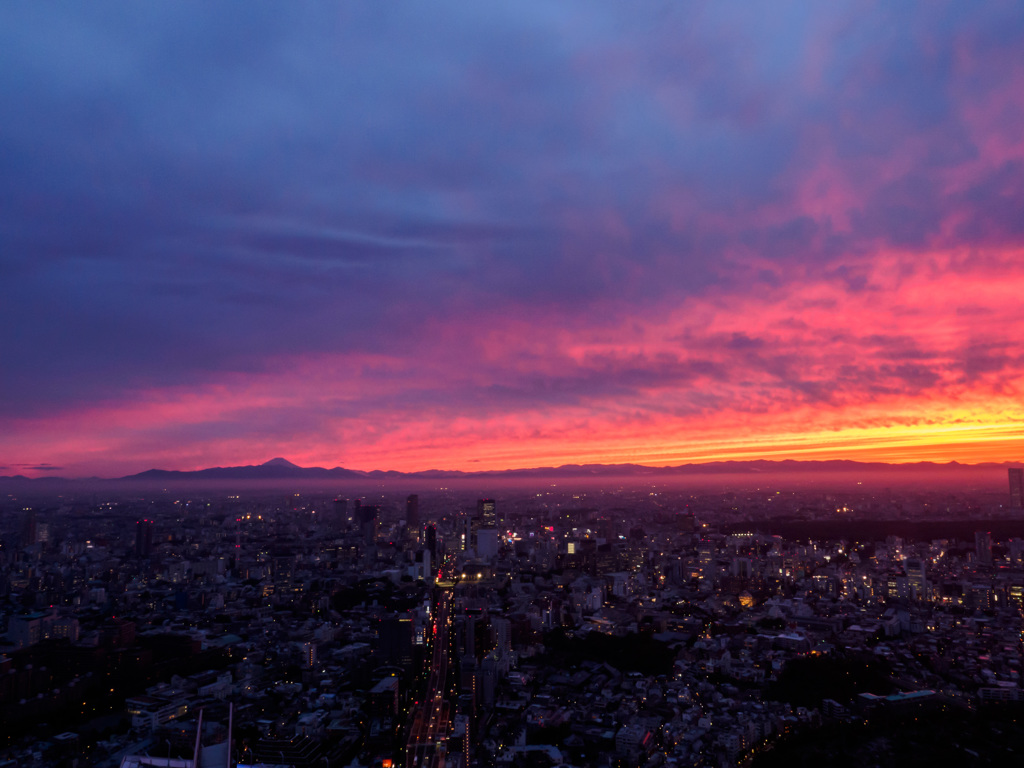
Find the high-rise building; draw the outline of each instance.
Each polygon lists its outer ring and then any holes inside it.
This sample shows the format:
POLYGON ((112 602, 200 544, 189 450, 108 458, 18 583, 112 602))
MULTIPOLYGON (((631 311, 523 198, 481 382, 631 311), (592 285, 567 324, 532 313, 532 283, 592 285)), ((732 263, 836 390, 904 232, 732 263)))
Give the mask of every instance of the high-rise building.
POLYGON ((1011 538, 1008 544, 1009 556, 1012 564, 1019 567, 1024 563, 1024 539, 1018 538, 1011 538))
POLYGON ((420 526, 419 519, 419 498, 417 494, 412 494, 407 497, 406 504, 406 526, 409 531, 418 531, 420 526))
POLYGON ((335 519, 336 523, 340 525, 349 522, 348 499, 343 497, 338 497, 334 499, 333 503, 335 519))
POLYGON ((496 503, 494 499, 479 499, 477 503, 477 515, 480 519, 480 524, 484 526, 492 527, 497 525, 496 508, 496 503))
POLYGON ((22 530, 22 545, 29 546, 36 544, 38 540, 38 530, 37 515, 34 510, 30 510, 27 514, 24 520, 22 530))
POLYGON ((485 560, 489 560, 497 556, 499 541, 498 530, 494 527, 481 527, 476 531, 477 542, 476 549, 478 557, 485 560))
POLYGON ((927 561, 923 558, 905 558, 904 566, 912 591, 912 597, 917 600, 922 601, 928 601, 930 598, 930 590, 927 578, 927 561))
POLYGON ((460 536, 458 551, 465 551, 474 548, 476 543, 476 533, 480 525, 480 518, 476 516, 464 516, 459 520, 460 536))
POLYGON ((699 544, 698 553, 698 557, 702 578, 707 578, 712 575, 715 563, 715 546, 713 540, 708 537, 703 537, 699 544))
POLYGON ((506 659, 511 656, 512 648, 512 630, 511 621, 507 618, 495 616, 491 618, 491 622, 495 635, 495 649, 500 657, 506 659))
POLYGON ((137 521, 135 537, 135 554, 137 558, 146 558, 150 556, 152 549, 152 535, 153 520, 143 519, 137 521))
POLYGON ((430 522, 425 529, 425 540, 424 542, 426 549, 430 552, 432 561, 437 561, 437 532, 436 525, 430 522))
POLYGON ((364 505, 360 503, 360 500, 356 500, 356 506, 354 511, 354 515, 359 527, 361 536, 365 544, 370 545, 374 544, 377 538, 378 526, 378 521, 380 509, 378 505, 364 505))
POLYGON ((986 531, 977 531, 975 534, 975 545, 977 562, 987 565, 991 565, 993 561, 992 554, 992 542, 991 533, 986 531))
POLYGON ((1010 497, 1010 507, 1014 509, 1020 509, 1024 508, 1024 468, 1016 467, 1012 467, 1008 469, 1010 497))

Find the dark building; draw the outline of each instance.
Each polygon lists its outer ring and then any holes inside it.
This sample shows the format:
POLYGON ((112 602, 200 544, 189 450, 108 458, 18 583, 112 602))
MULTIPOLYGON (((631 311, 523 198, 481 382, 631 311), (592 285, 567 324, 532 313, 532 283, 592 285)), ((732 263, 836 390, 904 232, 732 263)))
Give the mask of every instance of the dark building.
POLYGON ((382 619, 379 626, 379 649, 382 662, 395 665, 406 666, 412 662, 412 658, 414 639, 414 626, 410 617, 406 616, 390 617, 382 619))
POLYGON ((437 531, 436 527, 432 522, 425 527, 425 539, 424 544, 431 554, 431 562, 434 563, 437 559, 437 531))
POLYGON ((22 544, 25 546, 31 546, 37 543, 38 539, 38 530, 37 515, 34 510, 30 510, 27 515, 23 523, 22 534, 22 544))
POLYGON ((370 691, 368 695, 367 707, 371 716, 375 718, 385 719, 389 721, 396 717, 399 711, 399 704, 400 682, 398 678, 393 676, 389 676, 380 680, 370 691))
POLYGON ((413 531, 418 531, 420 523, 419 520, 419 498, 417 494, 412 494, 407 497, 406 504, 406 525, 408 530, 413 531))
POLYGON ((1024 508, 1024 468, 1013 467, 1008 469, 1010 497, 1010 507, 1014 509, 1020 509, 1024 508))
POLYGON ((364 542, 368 544, 372 544, 376 541, 379 512, 379 506, 375 505, 362 505, 359 500, 356 500, 356 506, 354 512, 355 519, 359 526, 360 534, 364 542))
POLYGON ((697 522, 693 513, 682 513, 677 516, 679 532, 685 534, 697 532, 697 522))
POLYGON ((977 562, 986 565, 991 565, 993 562, 992 549, 992 540, 991 533, 986 531, 977 531, 975 534, 975 545, 977 562))
POLYGON ((497 525, 496 508, 496 503, 494 499, 479 499, 477 503, 477 516, 480 520, 480 525, 490 527, 497 525))
POLYGON ((366 736, 368 745, 377 748, 384 748, 394 744, 399 725, 400 705, 400 680, 396 677, 390 676, 382 679, 369 691, 367 709, 370 719, 369 726, 366 736))
POLYGON ((348 506, 348 499, 340 497, 334 499, 333 503, 335 520, 339 525, 349 521, 348 506))
POLYGON ((153 526, 153 521, 148 519, 137 520, 135 539, 135 554, 137 558, 148 558, 151 554, 152 550, 153 526))
POLYGON ((457 618, 454 623, 455 635, 455 649, 459 656, 469 656, 476 657, 477 642, 476 641, 477 623, 475 617, 467 615, 462 615, 457 618))

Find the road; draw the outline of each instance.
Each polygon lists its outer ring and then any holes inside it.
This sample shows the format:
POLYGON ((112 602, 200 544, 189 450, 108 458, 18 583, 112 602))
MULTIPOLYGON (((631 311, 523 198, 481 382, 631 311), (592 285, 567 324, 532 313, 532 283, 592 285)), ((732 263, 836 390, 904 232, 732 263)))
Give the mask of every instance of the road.
POLYGON ((452 596, 451 588, 442 591, 434 617, 432 651, 429 679, 424 699, 413 709, 406 748, 405 768, 443 768, 445 764, 447 738, 450 731, 450 704, 445 694, 449 660, 449 624, 452 596))

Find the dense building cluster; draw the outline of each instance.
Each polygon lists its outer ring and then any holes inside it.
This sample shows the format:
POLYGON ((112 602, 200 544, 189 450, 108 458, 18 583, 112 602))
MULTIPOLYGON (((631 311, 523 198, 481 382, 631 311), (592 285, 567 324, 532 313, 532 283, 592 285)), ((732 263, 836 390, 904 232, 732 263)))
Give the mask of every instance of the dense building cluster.
POLYGON ((909 713, 1015 706, 1024 699, 1021 679, 1024 542, 1021 513, 999 501, 923 493, 887 494, 760 491, 695 494, 669 489, 568 490, 556 484, 539 493, 510 490, 491 499, 445 489, 413 494, 382 491, 369 495, 195 493, 137 498, 4 499, 0 561, 0 704, 3 714, 0 766, 191 765, 197 759, 234 765, 325 766, 732 766, 757 758, 787 734, 909 713))

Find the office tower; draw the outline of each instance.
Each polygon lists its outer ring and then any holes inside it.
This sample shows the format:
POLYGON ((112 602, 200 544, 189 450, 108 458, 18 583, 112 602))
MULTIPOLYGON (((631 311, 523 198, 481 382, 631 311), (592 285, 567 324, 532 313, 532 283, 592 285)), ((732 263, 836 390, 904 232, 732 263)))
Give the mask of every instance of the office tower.
POLYGON ((436 563, 437 560, 437 534, 436 525, 430 522, 425 529, 425 546, 431 555, 431 560, 436 563))
POLYGON ((476 517, 464 516, 457 521, 461 530, 459 534, 460 538, 458 549, 460 551, 465 551, 474 548, 476 541, 476 532, 479 527, 480 518, 476 517))
POLYGON ((491 623, 495 633, 495 648, 500 658, 507 659, 511 656, 512 648, 512 630, 511 621, 503 617, 496 616, 491 619, 491 623))
POLYGON ((302 648, 305 665, 312 669, 315 666, 317 658, 317 643, 310 641, 303 644, 302 648))
POLYGON ((1020 509, 1024 508, 1024 468, 1013 467, 1008 469, 1010 497, 1010 507, 1014 509, 1020 509))
POLYGON ((497 522, 496 513, 496 504, 494 499, 479 499, 477 503, 477 516, 480 520, 480 525, 491 527, 496 526, 497 522))
POLYGON ((38 531, 37 514, 35 510, 30 510, 27 515, 23 523, 22 534, 22 542, 23 546, 30 546, 36 544, 38 540, 38 531))
POLYGON ((485 560, 489 560, 497 556, 499 543, 498 530, 494 527, 480 527, 477 531, 477 544, 476 549, 478 557, 485 560))
POLYGON ((406 504, 406 526, 409 531, 419 531, 419 498, 417 494, 412 494, 407 497, 406 504))
POLYGON ((731 562, 730 566, 731 576, 743 579, 749 579, 753 577, 753 572, 754 568, 753 561, 748 557, 734 557, 731 562))
POLYGON ((975 545, 977 562, 986 565, 991 565, 993 561, 992 556, 992 541, 990 532, 980 531, 975 532, 975 545))
POLYGON ((715 567, 715 548, 714 543, 708 536, 701 539, 698 550, 698 558, 701 574, 701 578, 707 579, 713 575, 715 567))
POLYGON ((333 502, 335 523, 340 526, 349 521, 348 506, 348 498, 336 497, 333 502))
POLYGON ((359 526, 360 533, 363 540, 367 545, 371 545, 375 543, 377 537, 377 533, 379 512, 379 506, 375 505, 364 505, 360 504, 359 500, 355 500, 357 505, 354 512, 356 520, 359 526))
POLYGON ((1009 549, 1009 556, 1012 564, 1019 567, 1024 563, 1024 539, 1018 538, 1014 538, 1010 539, 1008 547, 1009 549))
POLYGON ((907 558, 904 562, 904 566, 913 594, 914 599, 921 601, 928 601, 930 597, 929 592, 929 587, 927 579, 927 564, 925 560, 920 558, 907 558))
POLYGON ((135 537, 135 554, 137 558, 148 558, 152 550, 152 531, 153 521, 146 519, 137 521, 135 537))

